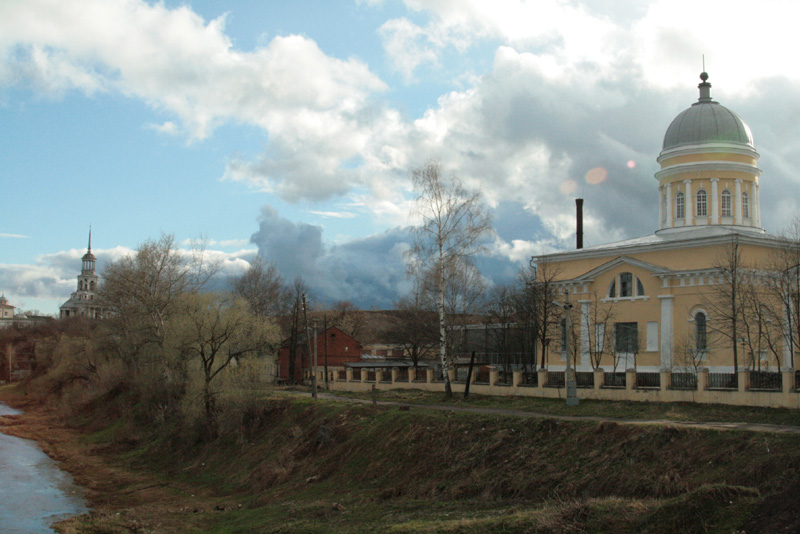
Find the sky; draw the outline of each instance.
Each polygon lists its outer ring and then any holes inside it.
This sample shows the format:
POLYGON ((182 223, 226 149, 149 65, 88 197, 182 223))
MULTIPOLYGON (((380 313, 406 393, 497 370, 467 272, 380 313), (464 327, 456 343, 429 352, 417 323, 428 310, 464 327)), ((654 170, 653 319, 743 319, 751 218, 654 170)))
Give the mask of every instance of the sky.
POLYGON ((168 233, 187 250, 196 240, 206 240, 208 255, 221 263, 222 277, 241 275, 257 254, 275 263, 287 281, 301 275, 319 301, 350 300, 365 308, 387 308, 409 288, 402 259, 413 223, 410 171, 434 159, 469 188, 482 191, 495 220, 489 251, 479 264, 488 284, 507 283, 532 255, 574 247, 574 198, 585 197, 586 246, 653 233, 658 222, 656 160, 670 120, 696 100, 704 60, 714 98, 748 122, 760 154, 762 221, 768 233, 779 233, 797 215, 800 151, 800 66, 793 53, 800 48, 800 3, 790 0, 765 0, 759 3, 673 0, 424 0, 286 1, 0 0, 0 291, 16 308, 54 315, 75 287, 90 228, 99 268, 168 233))

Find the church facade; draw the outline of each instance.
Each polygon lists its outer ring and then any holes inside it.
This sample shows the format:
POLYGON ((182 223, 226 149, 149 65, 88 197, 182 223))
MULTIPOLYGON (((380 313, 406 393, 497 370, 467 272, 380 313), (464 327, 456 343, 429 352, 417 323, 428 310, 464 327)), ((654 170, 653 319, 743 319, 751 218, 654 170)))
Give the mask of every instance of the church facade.
POLYGON ((707 73, 702 73, 698 101, 677 116, 666 131, 655 177, 658 183, 658 230, 651 236, 534 257, 539 284, 549 281, 560 302, 567 301, 571 320, 562 319, 561 327, 554 330, 548 364, 554 371, 565 365, 568 350, 578 371, 597 369, 622 372, 631 368, 641 372, 707 368, 713 372, 794 370, 798 287, 785 292, 791 298, 783 299, 777 286, 789 269, 797 280, 797 263, 786 262, 786 253, 796 254, 796 245, 786 239, 766 234, 761 226, 759 158, 749 126, 735 113, 711 99, 707 73))
POLYGON ((87 251, 82 258, 81 272, 77 278, 77 290, 71 294, 70 299, 60 306, 60 318, 84 317, 89 318, 103 318, 106 310, 101 306, 98 296, 99 286, 99 277, 96 272, 96 259, 91 249, 91 229, 90 231, 87 251))

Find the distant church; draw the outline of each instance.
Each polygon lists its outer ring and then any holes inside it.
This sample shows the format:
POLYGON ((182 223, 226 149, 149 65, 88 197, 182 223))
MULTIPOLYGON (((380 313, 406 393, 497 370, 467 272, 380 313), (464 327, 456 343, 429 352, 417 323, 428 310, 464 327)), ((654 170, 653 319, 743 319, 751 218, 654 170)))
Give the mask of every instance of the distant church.
POLYGON ((60 307, 60 318, 67 318, 76 317, 101 318, 106 314, 104 308, 100 305, 98 297, 99 283, 99 278, 96 272, 96 259, 91 250, 91 230, 90 228, 87 253, 82 258, 82 265, 81 272, 77 279, 77 291, 72 293, 70 299, 60 307))
POLYGON ((758 157, 749 126, 735 113, 711 99, 707 73, 700 74, 699 99, 674 119, 667 129, 659 158, 660 169, 655 175, 658 185, 659 228, 654 234, 628 240, 535 257, 540 283, 548 268, 559 293, 567 293, 574 310, 575 346, 565 342, 564 324, 554 367, 565 364, 565 344, 577 349, 577 368, 584 371, 599 367, 607 371, 636 367, 641 371, 661 371, 677 367, 704 366, 722 372, 738 369, 796 369, 795 348, 787 332, 796 329, 797 311, 776 306, 776 315, 767 319, 748 319, 752 324, 727 337, 711 333, 724 329, 725 319, 718 306, 709 305, 725 286, 724 272, 720 269, 734 244, 749 268, 765 268, 776 254, 790 246, 786 240, 766 234, 761 226, 760 191, 758 157))

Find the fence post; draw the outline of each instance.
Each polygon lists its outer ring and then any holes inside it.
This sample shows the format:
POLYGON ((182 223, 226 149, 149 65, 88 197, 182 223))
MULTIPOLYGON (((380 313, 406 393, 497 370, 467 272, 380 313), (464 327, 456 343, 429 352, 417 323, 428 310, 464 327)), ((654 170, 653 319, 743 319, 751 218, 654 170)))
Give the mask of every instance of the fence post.
POLYGON ((512 374, 512 386, 514 387, 518 387, 521 381, 522 375, 522 371, 513 371, 512 374))
POLYGON ((737 384, 738 388, 737 388, 739 393, 745 393, 749 389, 750 385, 749 380, 750 376, 750 372, 747 370, 738 370, 737 384))
POLYGON ((397 368, 392 368, 391 371, 391 381, 393 384, 399 381, 399 369, 397 368))
POLYGON ((697 376, 697 391, 704 391, 708 388, 709 378, 709 368, 703 367, 698 369, 697 376))
POLYGON ((429 368, 427 369, 426 370, 426 383, 431 384, 434 380, 434 370, 430 368, 429 368))
POLYGON ((448 374, 449 380, 451 384, 455 382, 456 374, 456 370, 454 369, 448 369, 448 374))
POLYGON ((346 375, 346 381, 349 382, 353 381, 353 369, 349 367, 347 367, 345 371, 346 375))
POLYGON ((594 375, 593 374, 594 382, 594 390, 600 390, 604 383, 604 371, 602 368, 598 368, 593 371, 594 375))
POLYGON ((417 369, 412 367, 410 367, 408 372, 409 382, 412 383, 416 380, 417 376, 417 369))
POLYGON ((795 370, 785 370, 781 372, 782 378, 782 393, 791 393, 794 386, 794 380, 795 370))
POLYGON ((384 371, 382 370, 376 370, 375 373, 375 383, 381 383, 383 380, 384 371))
POLYGON ((546 369, 539 369, 537 372, 537 388, 542 388, 546 385, 548 372, 546 369))
POLYGON ((496 367, 490 367, 489 374, 489 383, 490 387, 495 385, 497 381, 499 376, 499 372, 496 367))
POLYGON ((636 383, 636 373, 634 369, 629 369, 625 371, 626 381, 626 390, 634 390, 636 383))
POLYGON ((671 374, 672 376, 671 370, 666 370, 662 369, 660 372, 660 390, 663 391, 668 390, 671 386, 671 374))

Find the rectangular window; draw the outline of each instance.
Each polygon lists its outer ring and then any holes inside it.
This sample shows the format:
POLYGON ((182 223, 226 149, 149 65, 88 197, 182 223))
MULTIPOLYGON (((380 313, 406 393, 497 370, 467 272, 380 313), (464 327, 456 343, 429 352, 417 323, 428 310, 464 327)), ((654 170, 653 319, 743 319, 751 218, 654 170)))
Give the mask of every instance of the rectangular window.
POLYGON ((647 323, 647 351, 658 351, 658 321, 651 321, 647 323))
POLYGON ((630 322, 628 323, 615 323, 615 352, 620 353, 628 353, 632 354, 638 352, 638 324, 635 322, 630 322))

